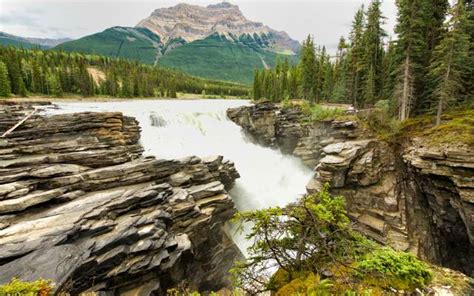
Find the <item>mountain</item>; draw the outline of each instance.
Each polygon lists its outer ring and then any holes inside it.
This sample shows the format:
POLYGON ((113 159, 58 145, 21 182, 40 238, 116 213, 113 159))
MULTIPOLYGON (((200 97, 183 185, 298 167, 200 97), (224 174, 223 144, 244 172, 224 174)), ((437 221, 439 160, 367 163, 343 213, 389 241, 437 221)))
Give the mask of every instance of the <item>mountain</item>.
POLYGON ((291 38, 284 32, 280 32, 272 29, 260 23, 247 20, 242 13, 237 5, 233 5, 226 2, 205 7, 196 5, 184 4, 179 4, 173 7, 157 9, 147 18, 139 22, 137 27, 144 27, 160 36, 164 42, 177 38, 181 38, 188 42, 203 39, 215 33, 232 36, 249 36, 253 39, 265 38, 268 42, 264 47, 272 50, 290 53, 294 53, 298 51, 299 47, 299 43, 291 38))
POLYGON ((101 32, 58 45, 55 49, 70 51, 76 51, 84 53, 109 56, 137 60, 143 63, 150 64, 155 63, 163 45, 158 35, 145 28, 116 27, 112 27, 101 32))
POLYGON ((247 20, 238 7, 229 3, 225 2, 205 7, 187 4, 179 4, 173 7, 157 9, 148 17, 139 22, 134 28, 128 27, 113 27, 101 32, 59 45, 56 49, 132 59, 149 64, 159 64, 166 67, 178 69, 190 74, 206 78, 231 81, 249 84, 252 80, 254 69, 271 67, 275 64, 276 56, 281 55, 293 61, 300 48, 299 42, 291 39, 287 33, 275 30, 261 23, 247 20))
POLYGON ((41 38, 34 38, 22 37, 9 34, 0 31, 0 45, 11 46, 21 47, 26 48, 41 48, 46 49, 54 47, 64 42, 73 40, 68 38, 57 39, 41 38))

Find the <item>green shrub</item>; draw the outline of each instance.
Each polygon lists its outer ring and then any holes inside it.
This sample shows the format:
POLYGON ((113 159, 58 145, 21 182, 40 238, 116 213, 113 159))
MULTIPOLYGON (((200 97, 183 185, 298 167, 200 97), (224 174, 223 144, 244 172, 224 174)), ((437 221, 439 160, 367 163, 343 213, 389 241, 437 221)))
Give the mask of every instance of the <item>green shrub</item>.
POLYGON ((294 106, 291 101, 290 99, 286 98, 281 102, 281 108, 285 110, 285 109, 289 109, 293 107, 294 107, 294 106))
POLYGON ((27 296, 45 296, 52 295, 52 288, 51 281, 41 279, 31 282, 24 282, 16 278, 12 278, 10 282, 4 285, 0 285, 0 296, 14 296, 18 295, 27 296))
POLYGON ((305 101, 301 106, 303 113, 308 117, 305 119, 311 122, 329 120, 336 119, 336 118, 345 114, 345 110, 340 108, 336 107, 317 105, 312 105, 305 101))
POLYGON ((310 272, 306 278, 297 278, 293 280, 289 283, 282 287, 275 295, 278 296, 295 295, 299 295, 322 296, 331 295, 331 288, 333 285, 329 279, 321 279, 320 275, 316 275, 310 272))
POLYGON ((390 105, 390 101, 388 100, 378 100, 374 106, 374 107, 380 109, 386 113, 390 112, 389 111, 390 105))
POLYGON ((431 282, 433 277, 431 272, 428 266, 413 255, 408 253, 396 251, 390 248, 380 248, 368 254, 361 260, 355 264, 359 274, 365 282, 369 282, 375 280, 377 285, 381 286, 390 287, 401 290, 412 290, 416 288, 423 288, 431 282))

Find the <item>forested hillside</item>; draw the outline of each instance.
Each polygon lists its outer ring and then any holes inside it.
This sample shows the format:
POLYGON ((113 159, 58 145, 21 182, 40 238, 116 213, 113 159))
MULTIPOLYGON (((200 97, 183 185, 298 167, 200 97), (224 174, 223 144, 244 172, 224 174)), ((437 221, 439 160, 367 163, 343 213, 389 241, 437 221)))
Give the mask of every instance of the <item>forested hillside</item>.
POLYGON ((55 49, 71 52, 77 52, 85 54, 90 54, 99 55, 117 58, 124 58, 132 60, 136 60, 142 63, 153 65, 156 61, 159 54, 159 50, 162 45, 159 37, 147 29, 143 28, 115 27, 106 29, 102 32, 94 34, 58 45, 55 49))
POLYGON ((143 65, 136 62, 100 56, 94 56, 53 51, 32 50, 0 47, 0 97, 15 95, 23 97, 32 94, 60 96, 71 94, 86 96, 92 96, 101 95, 117 97, 176 97, 176 92, 182 92, 198 94, 244 96, 248 95, 248 88, 240 85, 197 78, 175 71, 161 68, 156 66, 143 65))
POLYGON ((316 47, 314 39, 310 36, 304 42, 298 66, 289 67, 287 63, 281 63, 271 70, 256 71, 253 94, 255 99, 268 99, 273 101, 300 98, 313 102, 351 103, 357 108, 364 108, 373 106, 384 107, 391 115, 396 116, 401 120, 420 114, 437 113, 439 121, 444 109, 474 106, 474 5, 472 0, 466 1, 458 0, 450 6, 447 0, 429 1, 425 0, 413 1, 405 0, 397 1, 398 15, 396 28, 397 40, 387 40, 387 36, 382 27, 384 19, 380 9, 381 0, 373 0, 368 8, 361 7, 353 20, 351 33, 348 38, 341 37, 336 56, 332 58, 323 47, 316 47))
MULTIPOLYGON (((227 38, 216 33, 202 40, 198 40, 179 47, 171 51, 159 60, 160 65, 181 70, 187 73, 201 77, 251 84, 252 80, 252 71, 257 68, 274 67, 277 56, 277 53, 261 49, 257 47, 253 48, 239 40, 228 40, 227 38)), ((288 56, 290 59, 294 56, 288 56)))

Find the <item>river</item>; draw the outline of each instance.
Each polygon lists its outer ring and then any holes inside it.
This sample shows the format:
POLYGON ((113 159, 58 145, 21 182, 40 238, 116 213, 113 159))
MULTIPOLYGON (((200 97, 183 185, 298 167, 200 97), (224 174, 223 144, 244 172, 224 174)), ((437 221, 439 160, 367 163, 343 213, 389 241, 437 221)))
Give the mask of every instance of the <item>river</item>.
MULTIPOLYGON (((64 102, 56 103, 61 109, 47 111, 52 114, 91 111, 119 111, 127 115, 135 117, 139 122, 142 130, 141 141, 147 155, 152 155, 158 158, 180 158, 193 155, 199 156, 222 155, 227 159, 234 161, 236 167, 241 176, 230 193, 239 211, 259 209, 271 206, 283 206, 297 199, 301 194, 305 193, 305 186, 314 173, 295 157, 283 154, 278 150, 265 147, 254 143, 251 138, 244 133, 241 128, 227 118, 226 113, 227 108, 249 105, 248 101, 240 100, 136 100, 112 102, 64 102)), ((249 243, 240 235, 234 233, 234 239, 243 252, 249 243)))

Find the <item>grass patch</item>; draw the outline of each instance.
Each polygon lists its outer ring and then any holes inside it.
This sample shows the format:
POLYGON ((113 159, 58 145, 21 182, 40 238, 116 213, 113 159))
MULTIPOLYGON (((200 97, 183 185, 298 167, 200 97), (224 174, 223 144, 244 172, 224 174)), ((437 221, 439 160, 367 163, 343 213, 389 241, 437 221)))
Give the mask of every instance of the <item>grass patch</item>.
POLYGON ((305 116, 303 120, 306 123, 335 120, 342 116, 346 115, 346 110, 335 106, 328 106, 313 104, 315 105, 305 102, 300 105, 302 111, 305 116))
POLYGON ((419 137, 426 138, 427 142, 432 145, 455 144, 461 144, 474 145, 474 110, 470 108, 470 110, 451 112, 442 116, 442 122, 439 126, 435 126, 435 116, 423 116, 405 120, 401 125, 400 137, 419 137))

